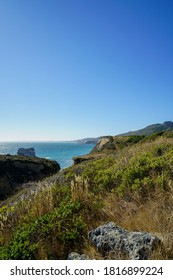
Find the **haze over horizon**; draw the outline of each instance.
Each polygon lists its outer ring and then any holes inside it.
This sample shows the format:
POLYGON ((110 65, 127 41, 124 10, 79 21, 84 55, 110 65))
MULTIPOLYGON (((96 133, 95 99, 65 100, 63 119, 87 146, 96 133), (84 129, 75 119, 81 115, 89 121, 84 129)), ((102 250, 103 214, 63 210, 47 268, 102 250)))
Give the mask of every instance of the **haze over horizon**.
POLYGON ((173 16, 173 2, 166 0, 147 0, 143 1, 133 0, 89 0, 85 1, 79 0, 29 0, 1 0, 0 5, 0 96, 1 107, 0 114, 0 141, 51 141, 72 140, 105 135, 114 135, 140 129, 148 125, 172 120, 173 88, 173 16))

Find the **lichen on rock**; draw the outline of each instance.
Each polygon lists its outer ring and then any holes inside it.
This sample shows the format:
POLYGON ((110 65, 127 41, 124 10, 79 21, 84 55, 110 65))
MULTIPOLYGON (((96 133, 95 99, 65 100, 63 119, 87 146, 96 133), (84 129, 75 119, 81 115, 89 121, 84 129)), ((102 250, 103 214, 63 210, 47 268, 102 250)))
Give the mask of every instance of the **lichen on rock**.
POLYGON ((129 259, 144 260, 149 258, 152 252, 157 245, 161 243, 161 240, 153 234, 145 232, 130 232, 117 226, 114 222, 109 222, 89 232, 89 238, 91 242, 95 245, 97 249, 101 251, 105 254, 112 252, 126 254, 129 259))
POLYGON ((71 252, 68 256, 67 260, 89 260, 90 258, 85 254, 80 254, 75 252, 71 252))

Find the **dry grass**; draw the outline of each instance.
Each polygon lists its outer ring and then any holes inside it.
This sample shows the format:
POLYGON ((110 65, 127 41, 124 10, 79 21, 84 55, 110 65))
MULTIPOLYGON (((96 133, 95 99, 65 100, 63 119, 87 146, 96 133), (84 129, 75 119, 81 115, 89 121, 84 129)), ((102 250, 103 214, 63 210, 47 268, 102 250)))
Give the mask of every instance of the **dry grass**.
POLYGON ((151 259, 173 259, 173 196, 172 187, 166 194, 163 190, 156 190, 155 193, 144 202, 141 197, 137 194, 131 197, 130 201, 122 199, 115 193, 110 194, 106 197, 105 202, 104 212, 109 213, 110 220, 116 223, 122 227, 130 231, 139 231, 150 232, 154 234, 159 237, 163 241, 163 245, 153 252, 151 259))

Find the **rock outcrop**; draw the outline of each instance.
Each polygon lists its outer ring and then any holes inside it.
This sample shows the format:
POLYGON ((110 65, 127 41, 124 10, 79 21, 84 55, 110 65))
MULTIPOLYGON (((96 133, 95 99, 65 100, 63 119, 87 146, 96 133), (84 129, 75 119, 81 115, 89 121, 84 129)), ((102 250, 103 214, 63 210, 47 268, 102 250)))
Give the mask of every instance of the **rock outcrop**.
POLYGON ((89 260, 89 257, 85 254, 81 254, 81 255, 75 252, 73 252, 69 254, 67 260, 89 260))
POLYGON ((97 146, 98 151, 102 150, 104 145, 107 144, 110 140, 110 139, 106 137, 107 138, 101 138, 98 143, 97 146))
POLYGON ((121 228, 111 221, 89 232, 89 238, 91 242, 95 245, 97 249, 101 251, 102 253, 107 254, 111 252, 117 254, 125 254, 129 259, 136 260, 144 260, 149 258, 152 252, 161 241, 159 238, 150 233, 144 232, 130 232, 121 228))
POLYGON ((10 195, 14 193, 19 186, 24 183, 26 183, 30 181, 35 181, 40 180, 57 172, 60 170, 60 165, 55 161, 53 161, 41 158, 34 157, 16 156, 8 155, 10 156, 4 155, 0 155, 0 199, 3 199, 10 195))
POLYGON ((31 148, 19 148, 17 152, 17 155, 20 156, 27 156, 36 157, 35 150, 32 146, 31 148))
POLYGON ((100 138, 100 139, 91 152, 91 154, 94 153, 102 152, 104 150, 109 150, 113 148, 113 149, 116 148, 111 146, 113 145, 114 147, 113 142, 113 137, 111 136, 107 136, 100 138))

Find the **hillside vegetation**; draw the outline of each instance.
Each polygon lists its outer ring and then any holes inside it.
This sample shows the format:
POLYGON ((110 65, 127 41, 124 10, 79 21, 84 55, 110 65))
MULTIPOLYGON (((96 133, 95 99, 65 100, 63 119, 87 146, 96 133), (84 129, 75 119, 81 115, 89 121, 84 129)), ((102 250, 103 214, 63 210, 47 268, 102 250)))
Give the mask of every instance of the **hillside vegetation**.
POLYGON ((22 200, 19 193, 17 198, 12 197, 4 202, 0 209, 0 259, 67 259, 68 254, 73 251, 86 254, 92 259, 110 259, 110 255, 104 256, 91 245, 88 240, 88 231, 106 222, 111 221, 128 230, 152 232, 161 238, 163 245, 153 252, 151 259, 173 259, 173 253, 173 132, 166 131, 147 136, 120 136, 110 137, 100 149, 96 146, 87 160, 61 171, 57 174, 36 184, 35 191, 30 193, 22 200))

